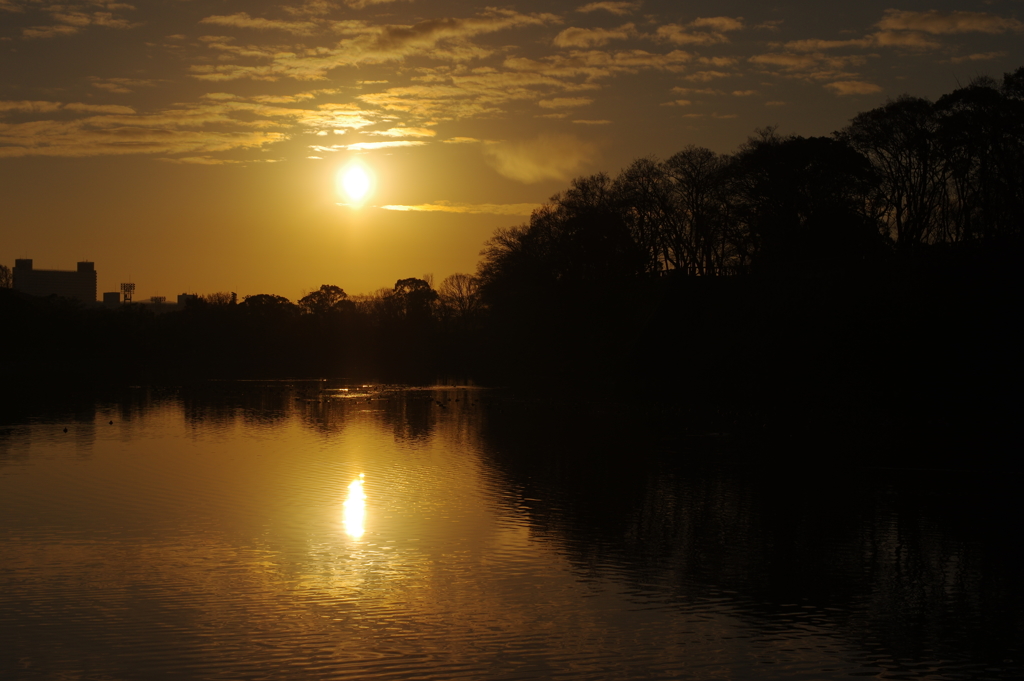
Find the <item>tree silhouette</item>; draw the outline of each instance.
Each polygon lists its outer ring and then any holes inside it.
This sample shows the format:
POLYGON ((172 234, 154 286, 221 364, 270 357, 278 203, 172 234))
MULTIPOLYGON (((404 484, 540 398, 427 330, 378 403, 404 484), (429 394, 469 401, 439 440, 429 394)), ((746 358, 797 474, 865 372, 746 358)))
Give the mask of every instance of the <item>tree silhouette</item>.
POLYGON ((1001 89, 1004 96, 1010 99, 1020 100, 1024 100, 1024 67, 1020 67, 1011 73, 1005 73, 1001 89))
POLYGON ((239 308, 247 313, 265 317, 270 316, 276 317, 289 316, 296 311, 296 306, 285 297, 273 294, 257 294, 244 296, 239 308))
POLYGON ((666 238, 672 244, 671 251, 685 256, 677 259, 676 266, 690 274, 711 275, 724 273, 741 265, 735 246, 737 239, 731 228, 733 222, 730 210, 730 159, 705 148, 691 145, 669 158, 665 165, 671 182, 675 208, 679 217, 673 224, 675 228, 666 238))
POLYGON ((626 226, 635 245, 646 257, 645 270, 652 273, 684 267, 685 254, 678 246, 673 236, 681 231, 678 208, 673 199, 671 182, 664 165, 652 157, 645 157, 636 160, 616 178, 613 187, 615 194, 615 208, 626 226))
POLYGON ((938 135, 949 177, 947 201, 941 224, 943 241, 965 241, 990 238, 1019 232, 1021 210, 1024 206, 1024 191, 1020 179, 1024 173, 1024 102, 1006 95, 1012 88, 1001 90, 994 80, 980 77, 968 85, 940 98, 934 107, 940 119, 938 135))
POLYGON ((299 299, 298 304, 303 313, 313 315, 324 316, 350 310, 354 307, 353 303, 347 300, 348 296, 343 289, 337 286, 324 284, 317 291, 313 291, 299 299))
POLYGON ((879 199, 882 203, 887 235, 899 251, 908 252, 923 244, 933 242, 941 233, 939 216, 946 197, 947 169, 938 137, 939 120, 930 101, 905 95, 879 108, 859 114, 837 136, 867 157, 881 176, 879 199))
POLYGON ((214 305, 226 306, 234 303, 236 298, 234 294, 229 292, 216 292, 201 296, 200 299, 209 304, 214 305))
POLYGON ((438 293, 443 313, 446 318, 462 321, 471 320, 479 314, 481 307, 479 279, 472 275, 460 273, 449 275, 441 284, 438 293))
POLYGON ((748 253, 754 267, 761 270, 792 269, 815 269, 825 262, 858 259, 874 251, 877 245, 878 225, 869 207, 879 180, 867 159, 843 141, 829 138, 774 137, 769 139, 754 140, 737 156, 734 171, 738 213, 745 226, 748 253))
POLYGON ((433 290, 428 282, 422 279, 412 278, 397 280, 393 290, 395 300, 406 319, 421 322, 430 318, 433 304, 438 298, 438 293, 433 290))

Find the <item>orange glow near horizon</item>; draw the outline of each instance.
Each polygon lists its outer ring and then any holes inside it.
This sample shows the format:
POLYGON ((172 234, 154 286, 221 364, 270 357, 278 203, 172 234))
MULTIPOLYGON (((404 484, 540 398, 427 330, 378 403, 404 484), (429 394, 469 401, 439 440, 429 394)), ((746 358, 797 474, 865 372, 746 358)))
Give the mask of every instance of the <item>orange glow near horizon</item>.
POLYGON ((361 473, 348 487, 348 496, 344 504, 344 513, 343 520, 346 533, 354 539, 360 538, 365 533, 365 519, 366 515, 365 504, 366 496, 363 489, 364 474, 361 473))

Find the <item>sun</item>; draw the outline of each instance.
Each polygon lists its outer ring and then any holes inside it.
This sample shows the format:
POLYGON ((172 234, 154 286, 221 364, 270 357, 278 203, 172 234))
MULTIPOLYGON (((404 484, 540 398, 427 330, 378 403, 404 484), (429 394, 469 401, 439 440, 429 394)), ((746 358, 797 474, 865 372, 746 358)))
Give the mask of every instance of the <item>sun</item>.
POLYGON ((372 176, 368 168, 360 162, 354 161, 340 170, 336 178, 338 193, 348 201, 349 205, 360 205, 368 198, 373 186, 372 176))

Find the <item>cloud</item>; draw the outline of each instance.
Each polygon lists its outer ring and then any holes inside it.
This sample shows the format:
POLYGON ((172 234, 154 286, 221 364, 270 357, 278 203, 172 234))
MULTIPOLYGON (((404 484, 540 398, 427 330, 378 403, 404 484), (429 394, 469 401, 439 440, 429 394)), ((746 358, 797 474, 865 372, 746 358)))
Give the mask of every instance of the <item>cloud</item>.
POLYGON ((92 26, 115 29, 130 29, 142 25, 119 16, 118 12, 125 10, 135 10, 133 6, 126 4, 101 0, 69 0, 62 4, 50 4, 21 0, 22 1, 5 2, 0 7, 8 11, 21 14, 28 12, 44 12, 48 17, 50 24, 24 27, 21 31, 23 37, 27 39, 44 39, 76 34, 92 26))
POLYGON ((684 76, 687 80, 699 82, 705 82, 734 75, 729 73, 711 70, 706 71, 700 71, 684 76))
POLYGON ((575 100, 578 93, 599 88, 597 81, 622 73, 634 73, 645 70, 681 71, 692 56, 677 49, 664 55, 640 50, 604 51, 600 50, 574 51, 537 60, 511 56, 499 68, 485 67, 468 70, 464 68, 444 66, 418 69, 419 75, 413 76, 413 84, 356 96, 365 105, 401 115, 428 120, 451 120, 505 114, 516 101, 546 101, 545 108, 555 108, 558 99, 575 100), (551 96, 558 93, 565 94, 564 98, 551 96))
POLYGON ((766 72, 776 70, 776 75, 822 84, 840 95, 867 94, 881 91, 880 86, 861 80, 861 75, 849 69, 863 65, 872 55, 855 54, 851 55, 831 55, 820 52, 778 52, 751 56, 748 61, 753 64, 765 67, 766 72))
POLYGON ((811 53, 785 53, 756 54, 748 59, 750 63, 767 67, 775 67, 781 69, 788 76, 817 82, 855 79, 858 74, 847 71, 849 67, 864 64, 868 57, 862 55, 827 55, 821 52, 811 53))
POLYGON ((504 104, 519 99, 533 99, 538 95, 524 83, 510 82, 508 89, 503 89, 486 76, 476 81, 431 82, 391 88, 383 92, 357 96, 359 100, 367 105, 391 112, 396 112, 413 118, 449 120, 470 118, 500 113, 504 104))
POLYGON ((581 167, 594 159, 597 149, 591 144, 570 135, 542 135, 532 140, 521 142, 504 142, 484 147, 485 156, 493 168, 500 174, 510 179, 529 184, 545 180, 566 180, 581 167))
POLYGON ((286 12, 294 16, 311 17, 316 17, 330 14, 338 10, 338 3, 334 0, 307 0, 300 5, 295 6, 283 5, 280 7, 286 12))
POLYGON ((561 19, 551 14, 522 14, 509 10, 489 10, 480 16, 465 19, 449 18, 426 20, 411 26, 387 25, 374 30, 368 43, 364 47, 370 52, 377 55, 384 54, 388 60, 394 56, 429 50, 446 41, 459 40, 512 28, 542 25, 549 23, 559 23, 561 19))
MULTIPOLYGON (((676 50, 663 54, 634 50, 605 51, 601 50, 575 50, 534 60, 521 57, 510 57, 501 64, 501 69, 486 67, 472 69, 444 66, 420 68, 411 85, 390 88, 380 92, 357 95, 357 99, 367 106, 402 115, 427 120, 451 120, 507 114, 516 101, 545 102, 544 108, 557 109, 571 101, 589 99, 577 96, 582 92, 600 88, 597 81, 624 73, 636 73, 642 70, 682 71, 693 56, 685 52, 676 50), (563 93, 566 97, 552 97, 563 93)), ((547 116, 562 116, 556 112, 547 116)))
POLYGON ((481 141, 477 139, 469 137, 454 137, 447 139, 443 140, 443 143, 450 144, 463 144, 478 143, 481 141))
POLYGON ((611 124, 612 121, 603 119, 599 120, 583 119, 573 120, 572 123, 574 124, 589 125, 606 125, 611 124))
POLYGON ((252 97, 252 100, 260 103, 277 104, 295 103, 328 95, 333 95, 338 93, 338 89, 320 89, 310 91, 302 92, 290 95, 259 95, 252 97))
POLYGON ((412 147, 425 145, 426 143, 422 141, 410 141, 404 140, 400 141, 377 142, 365 142, 346 145, 339 145, 350 151, 377 150, 377 149, 394 148, 412 147))
POLYGON ((994 34, 1009 32, 1024 32, 1024 23, 1016 19, 1002 17, 982 12, 958 11, 945 12, 937 10, 918 12, 889 9, 884 11, 884 16, 877 26, 881 31, 918 31, 935 35, 975 32, 994 34))
POLYGON ((593 102, 593 99, 584 97, 577 97, 573 98, 556 98, 538 101, 538 105, 543 108, 555 109, 564 108, 571 108, 589 105, 593 102))
POLYGON ((454 120, 508 113, 515 102, 545 102, 544 108, 556 109, 589 102, 589 98, 578 97, 580 92, 598 89, 595 81, 620 73, 634 73, 642 69, 680 70, 690 55, 677 51, 659 55, 636 50, 610 52, 591 50, 558 54, 541 60, 535 60, 518 57, 506 59, 501 69, 486 67, 469 70, 462 68, 444 66, 420 69, 410 85, 391 88, 381 92, 356 95, 366 106, 425 120, 454 120))
POLYGON ((927 34, 920 32, 904 32, 885 31, 872 34, 871 38, 878 47, 904 47, 920 49, 934 49, 940 47, 941 43, 927 37, 927 34))
MULTIPOLYGON (((288 139, 289 132, 297 128, 352 130, 379 123, 379 117, 352 104, 328 103, 312 108, 288 107, 257 102, 222 93, 212 93, 202 101, 149 113, 136 113, 132 108, 119 105, 33 101, 0 101, 0 113, 9 112, 32 116, 35 120, 16 123, 0 123, 0 156, 82 156, 144 154, 187 154, 198 157, 220 152, 261 148, 288 139)), ((387 144, 421 144, 392 142, 387 144)))
POLYGON ((972 61, 982 61, 999 59, 1007 57, 1008 53, 1004 51, 995 52, 978 53, 951 58, 951 63, 960 63, 972 61))
POLYGON ((85 121, 48 121, 4 126, 0 127, 0 157, 45 156, 80 157, 111 155, 203 153, 222 152, 236 150, 256 149, 287 139, 283 133, 263 131, 234 131, 188 130, 160 125, 131 125, 85 118, 85 121))
POLYGON ((550 14, 522 14, 509 10, 491 9, 475 17, 430 19, 411 25, 390 25, 372 26, 360 21, 332 22, 333 30, 347 36, 333 47, 284 50, 274 46, 237 46, 224 39, 209 40, 208 47, 221 53, 215 64, 197 64, 190 67, 191 75, 197 79, 215 81, 242 79, 275 80, 286 78, 301 80, 323 80, 330 70, 338 67, 401 61, 412 56, 428 56, 435 60, 465 62, 488 57, 493 52, 470 43, 470 38, 509 29, 561 22, 557 16, 550 14), (246 63, 223 63, 232 56, 243 59, 246 63), (265 63, 251 63, 254 59, 265 63))
POLYGON ((262 30, 278 30, 300 35, 306 35, 316 32, 319 28, 316 23, 307 21, 301 22, 275 20, 251 17, 246 11, 230 15, 219 15, 211 16, 201 19, 199 23, 239 28, 244 28, 262 30))
POLYGON ((76 26, 62 25, 53 25, 51 26, 43 26, 29 27, 22 29, 22 35, 26 38, 51 38, 59 36, 73 35, 79 32, 80 28, 76 26))
POLYGON ((741 18, 719 17, 707 17, 697 19, 687 24, 668 24, 658 27, 654 35, 659 39, 664 40, 677 44, 700 45, 710 45, 729 42, 726 32, 741 30, 744 26, 741 18))
POLYGON ((471 214, 517 215, 529 215, 534 211, 540 208, 541 204, 474 204, 456 203, 445 201, 439 201, 428 204, 410 205, 390 205, 380 206, 384 210, 410 212, 437 212, 471 214))
POLYGON ((122 94, 128 94, 141 87, 152 87, 156 85, 158 81, 150 79, 116 78, 107 78, 91 77, 89 79, 93 87, 104 90, 108 92, 122 94))
POLYGON ((882 91, 881 87, 872 83, 861 81, 837 81, 825 85, 825 87, 831 89, 839 95, 853 95, 874 94, 882 91))
POLYGON ((215 92, 213 93, 206 93, 200 96, 203 99, 214 101, 242 101, 243 98, 237 95, 221 92, 215 92))
POLYGON ((70 103, 63 106, 64 110, 79 112, 92 113, 123 114, 135 114, 135 110, 127 106, 115 105, 99 105, 80 103, 70 103))
POLYGON ((20 101, 0 101, 0 112, 11 111, 37 113, 45 113, 57 111, 61 109, 63 105, 61 103, 45 101, 31 101, 24 100, 20 101))
POLYGON ((159 158, 155 160, 169 163, 191 165, 223 165, 246 164, 250 162, 238 160, 220 158, 208 156, 191 156, 189 157, 176 157, 178 158, 165 157, 159 158))
POLYGON ((623 15, 631 13, 640 7, 641 2, 622 2, 605 1, 601 2, 593 2, 577 8, 576 12, 587 13, 601 10, 618 15, 623 15))
POLYGON ((81 103, 64 103, 44 101, 0 101, 0 112, 11 111, 39 114, 61 111, 67 111, 83 113, 135 114, 135 110, 129 107, 120 105, 100 105, 81 103))
POLYGON ((807 39, 787 42, 781 47, 792 52, 816 52, 849 48, 896 47, 924 48, 929 49, 939 47, 939 43, 920 32, 902 32, 884 31, 872 34, 862 38, 845 40, 835 40, 807 39))
MULTIPOLYGON (((512 57, 499 64, 473 67, 465 62, 492 52, 471 43, 475 37, 507 28, 548 25, 561 22, 553 15, 526 15, 508 11, 491 10, 469 18, 429 20, 408 26, 373 26, 363 21, 330 22, 330 28, 343 38, 329 47, 285 47, 261 44, 243 45, 222 37, 207 39, 208 48, 219 58, 190 67, 194 78, 216 82, 244 78, 256 80, 313 80, 327 77, 331 69, 423 57, 434 60, 436 65, 419 63, 403 72, 408 81, 400 85, 352 92, 364 113, 352 114, 365 129, 368 121, 380 122, 381 117, 400 118, 407 127, 423 126, 426 122, 477 118, 510 113, 518 102, 544 103, 541 107, 558 115, 570 107, 568 102, 591 102, 583 93, 600 88, 599 81, 616 75, 651 70, 681 72, 693 56, 680 50, 657 53, 640 50, 612 50, 568 48, 558 54, 536 60, 512 57)), ((577 38, 582 45, 609 37, 605 34, 578 33, 577 38)), ((285 104, 290 100, 267 98, 263 102, 285 104)), ((619 32, 635 31, 631 24, 619 32)), ((354 125, 343 125, 341 129, 353 129, 354 125)), ((316 128, 314 120, 304 124, 316 128)))
POLYGON ((365 134, 390 137, 432 137, 436 136, 436 131, 427 128, 419 127, 398 127, 385 130, 375 131, 367 131, 365 134))
POLYGON ((503 65, 508 68, 521 73, 529 72, 551 78, 555 82, 562 82, 582 76, 589 82, 619 74, 630 74, 646 69, 672 71, 683 71, 683 65, 691 61, 693 57, 688 52, 677 50, 667 53, 653 53, 642 50, 626 50, 612 51, 590 50, 588 51, 573 51, 536 60, 518 57, 506 59, 503 65))
POLYGON ((814 68, 820 63, 820 57, 814 55, 810 55, 786 53, 770 53, 761 55, 755 55, 749 58, 750 63, 782 67, 783 69, 795 70, 800 70, 814 68))
POLYGON ((573 27, 565 29, 554 38, 553 45, 564 48, 568 47, 585 48, 605 45, 613 40, 625 40, 636 34, 635 24, 629 23, 614 29, 603 29, 599 28, 589 29, 573 27))
POLYGON ((273 107, 265 106, 256 111, 268 115, 272 111, 282 116, 295 115, 299 123, 304 126, 319 129, 331 129, 337 132, 347 130, 357 130, 375 124, 379 116, 352 103, 325 103, 319 105, 314 109, 293 109, 285 107, 273 107))
POLYGON ((398 0, 343 0, 344 4, 352 8, 358 9, 362 9, 368 6, 391 3, 398 0))
POLYGON ((782 46, 788 50, 798 52, 818 52, 823 50, 838 49, 849 47, 872 47, 876 42, 870 37, 865 38, 844 40, 831 40, 807 39, 787 42, 782 46))
POLYGON ((692 88, 677 87, 673 87, 671 91, 676 94, 689 95, 693 94, 704 95, 719 95, 726 94, 722 91, 711 88, 700 88, 696 89, 692 88))
POLYGON ((932 10, 920 12, 889 9, 884 11, 882 19, 875 24, 877 31, 860 38, 840 40, 806 39, 787 42, 781 47, 790 52, 817 52, 850 48, 897 47, 919 49, 936 49, 942 45, 933 36, 972 33, 1000 34, 1024 32, 1024 22, 1014 19, 981 12, 932 10))
POLYGON ((691 22, 688 26, 694 28, 706 28, 720 32, 724 32, 741 30, 743 26, 742 18, 733 18, 721 16, 713 17, 699 18, 691 22))
POLYGON ((734 57, 701 57, 697 60, 702 64, 723 67, 733 65, 739 60, 734 57))

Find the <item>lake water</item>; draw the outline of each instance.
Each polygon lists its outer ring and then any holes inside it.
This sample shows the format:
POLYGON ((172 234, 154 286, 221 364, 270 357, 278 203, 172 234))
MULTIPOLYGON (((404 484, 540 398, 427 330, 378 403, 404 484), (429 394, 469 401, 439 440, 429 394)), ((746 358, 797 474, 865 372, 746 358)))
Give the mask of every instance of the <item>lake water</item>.
POLYGON ((26 408, 0 425, 0 679, 818 679, 851 676, 892 679, 1024 679, 1024 605, 1020 475, 1006 470, 901 470, 833 460, 830 443, 822 443, 817 466, 788 464, 787 452, 715 435, 688 437, 653 427, 629 396, 591 396, 586 407, 471 388, 388 390, 309 383, 253 383, 184 394, 132 390, 116 400, 26 408))

